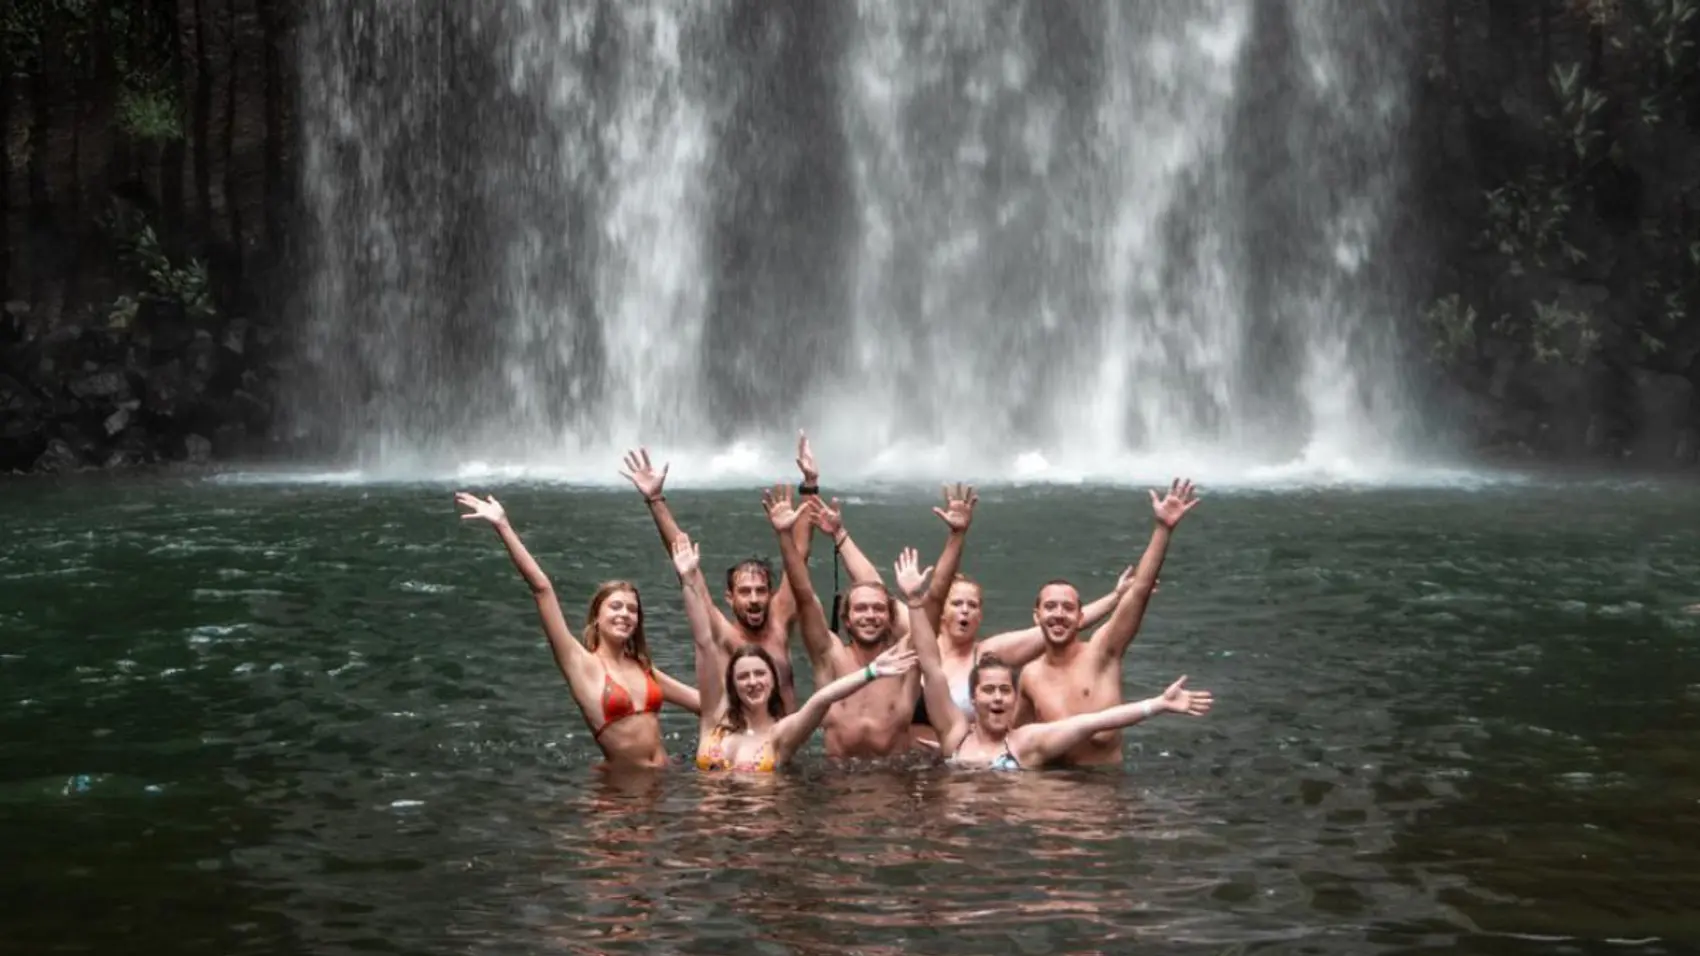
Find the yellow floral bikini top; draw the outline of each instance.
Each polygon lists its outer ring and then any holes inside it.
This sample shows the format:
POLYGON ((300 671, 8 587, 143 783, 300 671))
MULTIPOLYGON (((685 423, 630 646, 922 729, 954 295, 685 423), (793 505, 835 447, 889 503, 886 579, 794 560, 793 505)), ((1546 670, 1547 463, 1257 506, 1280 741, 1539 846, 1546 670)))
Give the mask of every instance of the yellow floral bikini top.
POLYGON ((730 763, 724 755, 723 741, 727 733, 726 727, 717 727, 710 735, 708 749, 700 749, 695 762, 699 770, 727 770, 745 772, 759 772, 770 773, 775 770, 775 760, 771 738, 764 742, 756 761, 736 764, 730 763))

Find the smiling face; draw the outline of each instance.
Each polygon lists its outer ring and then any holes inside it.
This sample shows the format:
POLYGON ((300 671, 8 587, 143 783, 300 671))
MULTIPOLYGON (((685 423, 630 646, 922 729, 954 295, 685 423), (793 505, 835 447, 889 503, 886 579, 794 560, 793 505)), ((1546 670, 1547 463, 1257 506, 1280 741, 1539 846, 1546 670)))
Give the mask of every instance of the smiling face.
POLYGON ((731 571, 724 598, 739 623, 749 632, 760 631, 767 622, 772 596, 771 577, 766 567, 758 563, 747 562, 731 571))
POLYGON ((944 634, 952 643, 962 645, 972 644, 977 637, 983 618, 981 589, 977 583, 960 578, 952 583, 946 598, 941 625, 944 634))
POLYGON ((844 628, 853 641, 863 645, 877 645, 887 641, 891 632, 891 609, 889 596, 882 586, 875 584, 859 584, 852 587, 847 598, 844 616, 844 628))
POLYGON ((586 647, 596 653, 605 645, 615 654, 631 658, 648 668, 651 664, 644 631, 641 599, 635 586, 626 581, 610 581, 601 585, 591 598, 584 637, 586 647))
POLYGON ((754 656, 747 656, 733 663, 731 678, 741 705, 748 711, 759 711, 764 710, 775 686, 774 674, 765 662, 754 656))
POLYGON ((1017 700, 1014 673, 1006 664, 989 662, 975 668, 971 690, 976 721, 982 729, 997 737, 1006 734, 1013 726, 1017 708, 1017 700))
POLYGON ((1033 617, 1035 624, 1039 626, 1048 645, 1059 646, 1073 642, 1077 637, 1083 618, 1078 592, 1072 585, 1061 581, 1055 581, 1046 584, 1041 590, 1036 601, 1033 617))

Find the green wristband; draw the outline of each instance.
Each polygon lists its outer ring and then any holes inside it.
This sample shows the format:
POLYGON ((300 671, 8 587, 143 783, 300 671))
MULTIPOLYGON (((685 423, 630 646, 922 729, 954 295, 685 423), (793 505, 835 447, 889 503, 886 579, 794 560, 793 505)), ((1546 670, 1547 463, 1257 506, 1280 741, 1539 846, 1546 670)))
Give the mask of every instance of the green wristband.
POLYGON ((872 663, 869 663, 864 669, 865 678, 867 682, 871 682, 878 678, 872 663))

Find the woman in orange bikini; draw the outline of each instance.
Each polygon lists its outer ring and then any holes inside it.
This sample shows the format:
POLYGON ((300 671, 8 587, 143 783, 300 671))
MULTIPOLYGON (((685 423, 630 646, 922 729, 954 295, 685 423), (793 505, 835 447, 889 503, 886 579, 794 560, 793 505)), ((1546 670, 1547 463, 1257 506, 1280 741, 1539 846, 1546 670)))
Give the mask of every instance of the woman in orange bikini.
POLYGON ((485 520, 495 528, 520 574, 530 585, 553 655, 609 766, 659 767, 666 763, 658 712, 664 700, 696 713, 700 708, 698 691, 661 672, 651 661, 643 626, 643 611, 636 587, 625 581, 603 583, 591 598, 582 645, 570 632, 551 582, 509 524, 503 508, 492 496, 481 499, 465 492, 456 494, 456 502, 472 511, 461 518, 485 520))
POLYGON ((701 703, 697 763, 699 769, 770 773, 787 764, 822 722, 831 706, 880 678, 903 675, 915 666, 916 657, 905 641, 893 646, 861 670, 820 687, 795 712, 787 716, 777 687, 775 663, 767 651, 755 644, 745 644, 723 658, 714 638, 710 612, 712 601, 700 576, 692 575, 699 562, 698 546, 682 533, 674 541, 674 563, 681 580, 699 582, 685 585, 684 607, 694 636, 701 703))

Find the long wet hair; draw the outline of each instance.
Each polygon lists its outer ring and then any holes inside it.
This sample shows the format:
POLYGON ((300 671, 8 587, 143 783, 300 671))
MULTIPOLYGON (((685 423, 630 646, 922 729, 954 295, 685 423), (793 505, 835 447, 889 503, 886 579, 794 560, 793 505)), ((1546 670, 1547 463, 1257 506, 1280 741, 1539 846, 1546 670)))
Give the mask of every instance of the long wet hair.
POLYGON ((613 580, 600 585, 590 600, 584 632, 584 644, 594 654, 602 643, 598 622, 599 613, 603 605, 612 594, 622 590, 631 592, 636 606, 637 622, 625 646, 625 655, 639 662, 646 671, 653 671, 653 666, 644 629, 644 616, 641 596, 636 586, 629 581, 613 580))
POLYGON ((776 721, 784 717, 784 705, 779 686, 779 671, 773 658, 764 648, 755 644, 743 644, 729 656, 725 670, 725 712, 719 725, 732 733, 741 733, 747 729, 748 724, 742 709, 743 704, 737 690, 734 674, 736 663, 745 657, 757 657, 769 668, 772 681, 766 705, 770 717, 776 721))

